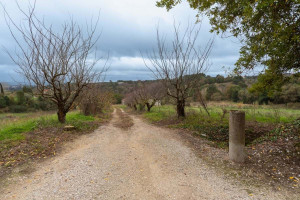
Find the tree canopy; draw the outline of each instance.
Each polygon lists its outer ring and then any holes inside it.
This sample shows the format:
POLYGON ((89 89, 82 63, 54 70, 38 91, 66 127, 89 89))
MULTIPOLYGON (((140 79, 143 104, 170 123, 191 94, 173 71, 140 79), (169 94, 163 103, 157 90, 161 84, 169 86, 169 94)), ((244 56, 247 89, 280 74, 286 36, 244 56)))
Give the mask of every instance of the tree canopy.
MULTIPOLYGON (((190 7, 199 11, 198 17, 202 14, 208 15, 212 27, 211 31, 224 34, 229 32, 234 36, 239 38, 243 45, 240 50, 240 57, 236 63, 235 72, 238 73, 252 69, 256 66, 265 66, 261 74, 262 78, 259 79, 261 86, 256 88, 263 88, 267 87, 271 89, 276 89, 290 76, 283 76, 287 73, 299 74, 300 64, 300 0, 187 0, 190 5, 190 7)), ((167 8, 167 10, 171 9, 183 0, 161 0, 157 2, 157 6, 167 8)))

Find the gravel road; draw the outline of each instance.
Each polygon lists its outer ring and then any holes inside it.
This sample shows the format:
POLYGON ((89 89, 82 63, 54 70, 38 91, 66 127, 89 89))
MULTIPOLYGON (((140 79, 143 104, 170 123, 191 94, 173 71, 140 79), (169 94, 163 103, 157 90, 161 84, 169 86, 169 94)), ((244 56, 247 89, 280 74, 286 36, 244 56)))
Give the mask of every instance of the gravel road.
POLYGON ((213 199, 217 200, 250 199, 287 199, 281 194, 262 189, 251 189, 254 194, 249 194, 249 189, 237 182, 226 180, 219 176, 200 159, 193 152, 180 138, 174 130, 166 129, 151 125, 132 115, 134 124, 129 130, 125 131, 114 126, 119 119, 114 111, 112 122, 107 125, 101 127, 93 133, 82 137, 71 143, 66 145, 65 150, 55 158, 39 164, 38 170, 26 176, 19 177, 0 194, 0 199, 43 199, 47 200, 58 199, 76 199, 80 200, 89 199, 143 199, 147 200, 156 199, 160 200, 169 199, 179 199, 183 200, 194 199, 213 199))

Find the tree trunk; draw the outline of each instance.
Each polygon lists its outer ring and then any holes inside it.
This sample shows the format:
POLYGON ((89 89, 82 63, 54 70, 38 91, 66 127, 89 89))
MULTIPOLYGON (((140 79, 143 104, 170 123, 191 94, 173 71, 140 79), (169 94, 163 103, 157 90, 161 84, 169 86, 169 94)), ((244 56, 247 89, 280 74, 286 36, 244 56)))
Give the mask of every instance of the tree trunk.
POLYGON ((148 103, 146 103, 148 113, 149 112, 150 112, 152 106, 148 103))
POLYGON ((66 113, 62 110, 59 109, 57 113, 59 122, 61 123, 65 123, 66 119, 66 113))
POLYGON ((137 107, 136 104, 133 105, 135 111, 136 109, 137 111, 137 107))
POLYGON ((183 117, 185 117, 185 100, 177 100, 177 112, 178 118, 183 117))
POLYGON ((145 104, 139 104, 140 111, 144 111, 145 107, 145 104))

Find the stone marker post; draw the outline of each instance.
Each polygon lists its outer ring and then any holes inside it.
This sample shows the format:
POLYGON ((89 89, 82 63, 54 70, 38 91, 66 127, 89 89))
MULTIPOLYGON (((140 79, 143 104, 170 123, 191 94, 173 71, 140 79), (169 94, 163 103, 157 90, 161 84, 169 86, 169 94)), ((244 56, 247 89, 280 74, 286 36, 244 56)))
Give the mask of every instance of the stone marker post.
POLYGON ((231 110, 230 112, 229 125, 229 157, 232 161, 237 162, 244 162, 246 154, 245 153, 245 112, 236 110, 231 110))

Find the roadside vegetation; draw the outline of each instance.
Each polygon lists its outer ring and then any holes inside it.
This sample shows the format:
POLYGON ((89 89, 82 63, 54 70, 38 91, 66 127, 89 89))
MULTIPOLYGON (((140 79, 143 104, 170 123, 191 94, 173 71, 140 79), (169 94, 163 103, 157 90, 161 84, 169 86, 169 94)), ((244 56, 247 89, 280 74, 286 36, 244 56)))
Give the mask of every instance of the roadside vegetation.
MULTIPOLYGON (((228 122, 228 114, 230 110, 240 110, 245 111, 247 121, 259 122, 272 123, 280 122, 285 123, 291 122, 299 118, 300 114, 300 109, 285 108, 285 106, 273 105, 256 105, 228 102, 213 102, 208 104, 208 109, 210 116, 206 114, 202 107, 198 106, 188 106, 187 111, 188 115, 186 120, 192 116, 197 116, 202 120, 208 119, 211 120, 217 120, 221 121, 228 122)), ((145 113, 145 117, 152 121, 160 121, 172 117, 176 117, 176 113, 173 105, 166 105, 162 106, 157 106, 152 109, 150 113, 145 113)))
POLYGON ((259 179, 272 185, 277 190, 282 187, 286 187, 293 190, 299 188, 300 156, 300 110, 288 108, 284 106, 264 105, 245 105, 237 103, 224 102, 220 103, 213 102, 208 104, 207 108, 210 114, 209 117, 202 107, 194 106, 188 106, 186 110, 187 113, 185 119, 177 119, 176 106, 170 105, 156 106, 152 108, 151 112, 139 112, 144 118, 157 125, 183 130, 185 137, 190 134, 192 137, 191 142, 197 149, 201 149, 201 157, 212 163, 211 158, 215 160, 214 166, 218 161, 223 163, 218 166, 233 174, 241 178, 244 176, 259 179), (244 110, 246 114, 246 147, 248 157, 243 165, 234 165, 226 159, 226 153, 228 148, 229 134, 229 111, 235 109, 244 110), (220 150, 207 151, 208 147, 203 144, 203 142, 207 145, 220 150), (217 151, 220 155, 211 155, 217 151), (201 142, 197 142, 199 137, 201 142))
POLYGON ((88 134, 103 124, 109 121, 112 109, 111 108, 107 108, 100 114, 92 116, 87 116, 78 111, 72 111, 67 114, 66 119, 66 124, 62 124, 58 121, 57 116, 54 112, 40 112, 16 114, 8 113, 0 115, 0 174, 1 179, 10 174, 11 171, 17 167, 25 166, 32 161, 38 161, 50 157, 55 156, 60 149, 63 143, 70 141, 83 134, 88 134), (70 131, 63 131, 66 125, 74 126, 74 129, 70 131))

